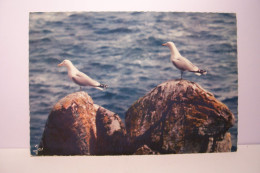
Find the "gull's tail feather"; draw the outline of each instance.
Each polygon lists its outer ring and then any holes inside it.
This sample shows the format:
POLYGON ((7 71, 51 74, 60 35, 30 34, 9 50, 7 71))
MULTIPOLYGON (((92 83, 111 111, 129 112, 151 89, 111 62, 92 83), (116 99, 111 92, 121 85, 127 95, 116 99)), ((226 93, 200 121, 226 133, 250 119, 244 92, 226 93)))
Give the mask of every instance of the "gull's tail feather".
POLYGON ((99 86, 95 87, 96 89, 103 90, 109 87, 107 86, 109 85, 101 84, 99 86))
POLYGON ((201 74, 206 75, 207 73, 207 71, 205 70, 199 70, 199 74, 200 72, 201 74))
POLYGON ((94 87, 97 89, 103 91, 105 89, 98 87, 94 87))
POLYGON ((201 76, 201 73, 195 72, 193 73, 199 76, 201 76))
POLYGON ((99 84, 101 85, 97 86, 105 89, 109 87, 108 85, 104 84, 99 84))
POLYGON ((191 71, 193 72, 197 75, 199 76, 202 75, 206 75, 207 73, 207 71, 205 70, 200 70, 196 71, 191 71))

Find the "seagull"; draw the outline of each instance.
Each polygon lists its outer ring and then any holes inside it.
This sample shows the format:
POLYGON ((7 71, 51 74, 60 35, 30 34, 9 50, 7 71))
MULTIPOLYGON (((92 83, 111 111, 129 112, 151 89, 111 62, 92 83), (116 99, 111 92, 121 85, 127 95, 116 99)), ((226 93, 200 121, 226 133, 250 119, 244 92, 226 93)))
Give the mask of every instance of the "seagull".
POLYGON ((107 88, 108 86, 104 84, 100 84, 100 83, 94 80, 82 72, 81 72, 74 66, 70 60, 65 60, 59 64, 58 63, 58 67, 64 66, 67 67, 68 73, 69 78, 75 83, 79 85, 80 85, 80 89, 81 91, 81 86, 91 86, 97 89, 102 90, 107 88))
POLYGON ((168 42, 161 45, 169 47, 170 51, 171 51, 171 55, 170 59, 174 66, 181 71, 181 80, 182 78, 183 72, 186 71, 192 72, 199 76, 202 74, 204 75, 208 72, 207 71, 199 69, 198 67, 194 65, 187 59, 181 55, 173 42, 168 42))

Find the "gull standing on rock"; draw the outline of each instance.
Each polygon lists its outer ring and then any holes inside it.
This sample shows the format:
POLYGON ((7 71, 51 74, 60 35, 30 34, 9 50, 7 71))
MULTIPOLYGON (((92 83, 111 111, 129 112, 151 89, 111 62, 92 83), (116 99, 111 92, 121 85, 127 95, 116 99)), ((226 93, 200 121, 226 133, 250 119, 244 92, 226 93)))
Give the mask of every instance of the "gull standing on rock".
POLYGON ((192 72, 199 76, 202 74, 204 75, 208 72, 207 71, 199 69, 198 67, 194 65, 187 59, 181 55, 173 42, 168 42, 161 45, 169 47, 170 51, 171 51, 171 55, 170 59, 175 67, 179 69, 181 72, 181 80, 182 78, 183 72, 186 71, 192 72))
POLYGON ((108 86, 104 84, 100 84, 100 83, 94 80, 85 74, 81 72, 74 66, 70 60, 65 60, 61 63, 57 65, 60 67, 61 66, 66 66, 68 71, 68 75, 71 80, 75 83, 79 85, 80 85, 80 89, 81 91, 81 86, 91 86, 97 89, 102 90, 107 88, 108 86))

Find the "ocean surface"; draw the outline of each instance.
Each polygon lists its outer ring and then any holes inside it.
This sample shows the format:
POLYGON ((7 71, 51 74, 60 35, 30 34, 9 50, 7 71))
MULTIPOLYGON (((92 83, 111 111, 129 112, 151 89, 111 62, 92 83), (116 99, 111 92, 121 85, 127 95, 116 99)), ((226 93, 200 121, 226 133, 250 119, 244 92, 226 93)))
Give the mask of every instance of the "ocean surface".
POLYGON ((214 94, 216 98, 225 103, 236 117, 236 124, 229 130, 232 135, 232 151, 236 150, 237 144, 238 73, 237 64, 237 39, 236 18, 235 14, 221 13, 185 13, 163 12, 71 12, 51 13, 30 13, 29 22, 29 72, 30 106, 30 134, 31 154, 34 155, 41 138, 48 115, 55 103, 68 94, 79 91, 80 87, 69 80, 66 67, 57 67, 57 64, 68 58, 80 70, 99 82, 110 86, 105 92, 96 89, 86 87, 82 88, 93 98, 94 103, 102 106, 118 114, 124 120, 126 110, 137 100, 159 84, 168 80, 180 78, 180 71, 175 68, 170 61, 170 49, 161 45, 168 41, 173 41, 180 52, 184 56, 200 68, 208 71, 207 75, 199 76, 186 72, 183 78, 197 83, 210 92, 214 94))

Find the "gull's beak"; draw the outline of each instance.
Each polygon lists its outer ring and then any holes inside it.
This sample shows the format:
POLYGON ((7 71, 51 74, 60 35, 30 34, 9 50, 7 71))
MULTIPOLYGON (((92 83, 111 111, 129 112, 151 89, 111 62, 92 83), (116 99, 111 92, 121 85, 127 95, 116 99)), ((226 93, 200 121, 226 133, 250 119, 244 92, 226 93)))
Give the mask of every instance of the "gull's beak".
POLYGON ((167 46, 165 42, 164 44, 161 45, 163 46, 167 46))
POLYGON ((61 63, 56 66, 60 67, 62 66, 62 63, 61 63))

